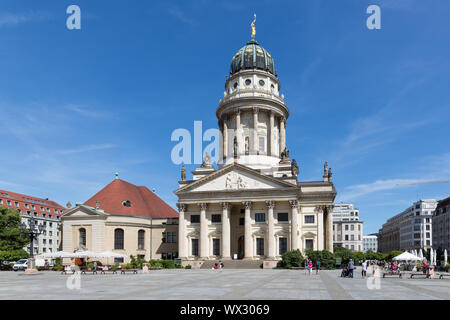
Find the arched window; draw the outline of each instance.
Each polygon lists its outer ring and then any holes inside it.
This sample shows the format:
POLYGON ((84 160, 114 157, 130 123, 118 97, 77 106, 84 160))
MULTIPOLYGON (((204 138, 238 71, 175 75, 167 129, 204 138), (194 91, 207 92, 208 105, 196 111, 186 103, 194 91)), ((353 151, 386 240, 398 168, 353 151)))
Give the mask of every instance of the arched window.
POLYGON ((124 249, 124 230, 122 229, 115 229, 114 234, 114 249, 124 249))
POLYGON ((145 246, 144 243, 145 235, 145 231, 143 230, 139 230, 138 233, 138 250, 144 250, 145 246))
POLYGON ((80 228, 79 231, 79 246, 86 246, 86 229, 84 228, 80 228))

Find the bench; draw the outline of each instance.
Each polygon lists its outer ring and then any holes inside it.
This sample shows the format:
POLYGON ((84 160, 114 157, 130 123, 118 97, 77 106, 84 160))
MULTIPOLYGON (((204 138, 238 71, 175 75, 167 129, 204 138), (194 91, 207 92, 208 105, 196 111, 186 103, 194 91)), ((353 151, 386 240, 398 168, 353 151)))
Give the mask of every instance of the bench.
POLYGON ((117 274, 117 270, 106 269, 102 269, 101 272, 101 274, 111 273, 113 274, 117 274))
POLYGON ((401 272, 395 271, 389 271, 387 272, 383 272, 383 278, 385 278, 387 276, 399 276, 399 278, 402 278, 402 276, 401 272))
POLYGON ((421 272, 419 273, 411 273, 410 278, 413 278, 415 276, 424 276, 425 278, 429 278, 429 274, 421 272))
POLYGON ((441 274, 437 274, 439 275, 439 279, 443 279, 445 277, 450 277, 450 273, 439 273, 441 274))
POLYGON ((131 273, 136 274, 138 273, 138 269, 121 269, 121 274, 125 274, 127 272, 133 272, 131 273))

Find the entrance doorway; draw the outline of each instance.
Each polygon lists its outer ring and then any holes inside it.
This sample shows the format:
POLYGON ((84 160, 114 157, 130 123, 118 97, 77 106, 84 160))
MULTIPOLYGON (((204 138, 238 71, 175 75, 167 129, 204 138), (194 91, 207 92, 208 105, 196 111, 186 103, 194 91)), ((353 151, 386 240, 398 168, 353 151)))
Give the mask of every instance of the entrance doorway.
POLYGON ((244 236, 240 236, 242 237, 239 237, 238 242, 238 259, 243 259, 244 257, 244 248, 245 250, 244 241, 244 236))

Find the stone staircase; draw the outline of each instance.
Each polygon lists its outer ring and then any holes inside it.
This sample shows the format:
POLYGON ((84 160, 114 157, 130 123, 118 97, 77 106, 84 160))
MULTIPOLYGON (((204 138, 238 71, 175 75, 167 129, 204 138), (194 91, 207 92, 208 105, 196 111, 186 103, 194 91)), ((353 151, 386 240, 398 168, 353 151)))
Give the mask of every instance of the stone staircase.
MULTIPOLYGON (((222 260, 222 261, 224 265, 224 269, 261 269, 263 264, 263 261, 257 260, 222 260)), ((219 260, 205 260, 203 264, 201 265, 200 269, 212 269, 217 261, 218 264, 219 260)))

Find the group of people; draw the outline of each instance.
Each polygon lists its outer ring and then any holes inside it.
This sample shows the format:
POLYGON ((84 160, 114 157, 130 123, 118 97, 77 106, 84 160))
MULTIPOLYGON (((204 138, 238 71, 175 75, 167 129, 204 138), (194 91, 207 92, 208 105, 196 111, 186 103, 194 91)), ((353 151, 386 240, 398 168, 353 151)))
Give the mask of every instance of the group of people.
MULTIPOLYGON (((309 258, 305 260, 305 272, 308 272, 310 276, 312 273, 313 267, 313 263, 311 259, 309 259, 309 258)), ((320 262, 318 259, 315 263, 316 274, 318 274, 320 270, 320 262)))
POLYGON ((220 262, 216 262, 214 265, 213 269, 216 270, 223 269, 224 267, 224 265, 222 261, 218 261, 220 262))

